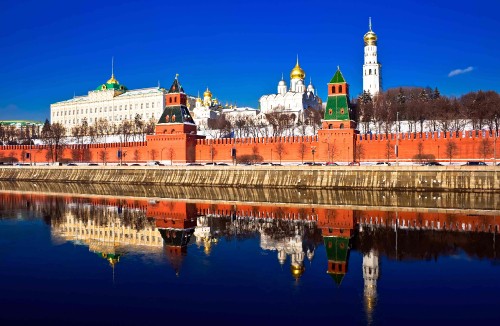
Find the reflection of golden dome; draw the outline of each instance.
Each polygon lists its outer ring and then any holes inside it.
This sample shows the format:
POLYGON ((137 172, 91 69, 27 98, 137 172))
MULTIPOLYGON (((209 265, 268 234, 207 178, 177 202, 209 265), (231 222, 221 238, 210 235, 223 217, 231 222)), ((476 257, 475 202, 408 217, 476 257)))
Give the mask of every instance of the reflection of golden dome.
POLYGON ((290 74, 290 78, 293 79, 303 79, 305 78, 305 74, 304 70, 300 67, 298 60, 298 56, 297 59, 296 65, 292 70, 290 74))
POLYGON ((291 265, 290 268, 291 272, 293 277, 297 279, 301 277, 305 270, 306 269, 302 266, 298 265, 291 265))
POLYGON ((119 84, 119 83, 115 78, 113 73, 111 77, 107 82, 107 84, 119 84))
POLYGON ((206 97, 212 97, 212 94, 208 88, 208 86, 206 90, 203 94, 205 98, 206 97))

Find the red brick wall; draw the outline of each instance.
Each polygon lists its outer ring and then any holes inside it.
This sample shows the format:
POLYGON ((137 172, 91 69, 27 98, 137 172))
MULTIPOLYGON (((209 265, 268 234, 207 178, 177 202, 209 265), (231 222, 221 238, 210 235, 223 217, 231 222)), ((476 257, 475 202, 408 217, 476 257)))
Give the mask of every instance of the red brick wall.
MULTIPOLYGON (((258 155, 262 156, 265 162, 280 162, 280 147, 282 152, 281 157, 282 163, 291 162, 312 161, 314 148, 314 161, 319 162, 333 161, 340 162, 349 162, 353 160, 356 146, 364 149, 360 161, 387 161, 387 146, 389 142, 390 154, 389 161, 395 161, 394 148, 397 138, 397 134, 365 135, 355 135, 353 129, 323 129, 313 136, 224 139, 198 139, 197 135, 180 133, 174 134, 159 134, 147 137, 147 142, 135 142, 86 145, 71 145, 65 147, 61 159, 73 159, 72 151, 81 148, 88 148, 90 155, 90 161, 102 163, 101 151, 107 153, 107 162, 119 162, 117 154, 121 147, 124 154, 123 162, 144 162, 150 160, 170 160, 170 148, 174 153, 173 162, 210 162, 212 158, 211 151, 214 153, 213 160, 217 162, 232 162, 231 151, 235 147, 237 156, 254 154, 254 147, 258 155)), ((431 154, 440 161, 449 161, 445 148, 450 140, 458 146, 452 161, 483 160, 480 150, 484 139, 489 142, 490 152, 485 161, 492 162, 494 154, 493 148, 495 141, 494 135, 487 132, 477 131, 467 131, 456 133, 410 133, 400 133, 399 138, 399 161, 411 161, 418 152, 418 144, 422 142, 424 154, 431 154)), ((11 156, 22 162, 23 153, 31 153, 32 162, 46 163, 47 146, 14 145, 16 146, 0 146, 0 157, 7 158, 11 156)), ((500 155, 500 141, 496 145, 497 156, 500 155)), ((25 159, 26 163, 31 159, 25 159)))

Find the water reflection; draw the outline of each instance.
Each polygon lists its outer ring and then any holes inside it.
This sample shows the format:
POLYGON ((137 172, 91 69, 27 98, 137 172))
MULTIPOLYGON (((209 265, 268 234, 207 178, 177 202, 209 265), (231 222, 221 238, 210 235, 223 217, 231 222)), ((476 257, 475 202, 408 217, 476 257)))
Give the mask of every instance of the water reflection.
POLYGON ((433 212, 417 207, 403 211, 395 209, 379 210, 369 207, 362 209, 345 208, 339 209, 298 205, 281 205, 241 203, 197 202, 151 198, 137 198, 94 196, 55 196, 19 193, 14 194, 4 193, 0 196, 2 216, 6 216, 5 212, 39 212, 50 227, 53 241, 58 244, 68 242, 87 247, 89 251, 106 260, 113 269, 128 253, 161 254, 167 258, 175 275, 182 273, 183 263, 191 245, 201 248, 206 256, 211 256, 221 240, 260 238, 260 249, 275 255, 277 264, 284 268, 288 264, 291 277, 298 283, 314 260, 319 260, 337 287, 341 287, 344 279, 351 268, 361 268, 364 284, 362 294, 366 320, 371 324, 377 305, 377 284, 381 276, 380 256, 398 260, 436 260, 441 256, 454 254, 461 251, 472 257, 487 258, 496 261, 497 244, 495 240, 498 229, 498 212, 486 210, 479 215, 476 209, 472 214, 465 210, 457 213, 433 212), (362 256, 362 266, 350 266, 351 250, 357 250, 362 256), (326 255, 318 256, 316 252, 319 246, 324 246, 326 255))

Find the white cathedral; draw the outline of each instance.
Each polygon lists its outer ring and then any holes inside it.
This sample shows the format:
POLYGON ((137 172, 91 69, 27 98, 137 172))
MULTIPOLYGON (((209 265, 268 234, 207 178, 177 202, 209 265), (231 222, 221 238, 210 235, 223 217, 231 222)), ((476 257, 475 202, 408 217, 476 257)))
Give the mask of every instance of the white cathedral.
POLYGON ((290 87, 288 90, 284 77, 279 81, 276 94, 263 95, 260 99, 260 111, 265 114, 273 112, 281 112, 289 114, 294 114, 297 121, 302 115, 303 110, 310 108, 317 110, 322 109, 322 102, 321 97, 317 96, 316 91, 311 81, 307 87, 306 87, 304 82, 306 74, 299 64, 298 58, 295 66, 290 73, 290 87))

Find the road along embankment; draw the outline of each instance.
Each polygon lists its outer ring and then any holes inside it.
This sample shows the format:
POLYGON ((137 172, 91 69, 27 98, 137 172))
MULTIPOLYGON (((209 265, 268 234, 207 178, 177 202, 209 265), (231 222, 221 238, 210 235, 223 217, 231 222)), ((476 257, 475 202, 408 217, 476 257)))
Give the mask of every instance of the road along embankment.
POLYGON ((451 166, 437 167, 403 166, 394 167, 364 166, 353 167, 341 166, 332 167, 328 166, 187 166, 144 167, 88 166, 45 166, 41 167, 22 166, 18 167, 0 167, 0 181, 66 182, 87 184, 100 183, 115 183, 123 185, 174 185, 181 186, 271 188, 328 189, 404 190, 423 191, 486 192, 500 192, 500 167, 493 166, 481 167, 451 166))

